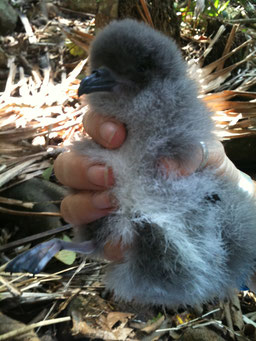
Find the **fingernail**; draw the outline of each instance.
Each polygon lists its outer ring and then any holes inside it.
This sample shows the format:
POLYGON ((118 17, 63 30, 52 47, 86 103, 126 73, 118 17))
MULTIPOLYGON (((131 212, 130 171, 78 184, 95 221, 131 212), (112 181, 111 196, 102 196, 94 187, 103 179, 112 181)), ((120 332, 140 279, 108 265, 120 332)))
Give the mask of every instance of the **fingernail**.
POLYGON ((109 193, 104 192, 99 194, 97 193, 93 195, 92 200, 94 206, 99 209, 106 209, 111 208, 113 207, 112 200, 109 194, 109 193))
POLYGON ((104 170, 104 183, 106 187, 110 187, 114 185, 114 178, 112 169, 108 167, 105 167, 104 170))
POLYGON ((111 143, 118 129, 118 126, 114 123, 110 122, 106 122, 102 124, 100 128, 100 134, 103 139, 109 144, 111 143))
POLYGON ((96 165, 92 166, 88 169, 87 174, 88 180, 93 184, 98 186, 109 187, 113 186, 114 184, 114 179, 113 174, 111 168, 101 165, 96 165))

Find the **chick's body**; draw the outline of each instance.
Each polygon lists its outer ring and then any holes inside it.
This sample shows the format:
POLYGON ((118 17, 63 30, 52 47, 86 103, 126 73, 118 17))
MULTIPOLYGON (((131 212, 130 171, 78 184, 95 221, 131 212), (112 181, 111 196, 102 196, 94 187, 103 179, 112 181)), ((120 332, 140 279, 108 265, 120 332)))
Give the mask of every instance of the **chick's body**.
POLYGON ((212 133, 213 125, 208 111, 198 99, 195 84, 186 76, 186 68, 179 51, 173 41, 142 23, 127 19, 119 22, 113 22, 98 35, 92 45, 90 56, 90 67, 93 74, 99 70, 108 74, 107 79, 108 89, 101 90, 97 84, 93 89, 86 88, 88 80, 81 83, 81 91, 88 92, 87 99, 91 110, 103 115, 115 117, 126 125, 128 134, 125 143, 117 150, 105 150, 91 140, 84 140, 73 146, 77 151, 99 162, 103 162, 113 169, 116 181, 112 191, 118 202, 118 208, 116 212, 87 227, 92 233, 100 254, 105 242, 121 240, 124 245, 130 244, 123 262, 111 264, 107 275, 107 286, 114 291, 118 298, 144 303, 159 304, 170 306, 202 303, 215 297, 223 297, 246 280, 251 274, 255 265, 256 217, 254 202, 236 186, 215 177, 213 169, 206 169, 186 177, 179 177, 175 174, 171 174, 167 177, 159 170, 158 161, 163 157, 170 157, 184 162, 194 157, 201 141, 210 141, 213 137, 212 133))

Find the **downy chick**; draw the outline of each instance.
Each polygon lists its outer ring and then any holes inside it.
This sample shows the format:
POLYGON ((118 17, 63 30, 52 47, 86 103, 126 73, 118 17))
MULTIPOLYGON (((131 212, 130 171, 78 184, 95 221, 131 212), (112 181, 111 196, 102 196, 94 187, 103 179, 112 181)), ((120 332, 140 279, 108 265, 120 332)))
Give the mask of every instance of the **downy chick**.
POLYGON ((199 304, 218 297, 225 297, 235 288, 247 281, 255 269, 256 221, 256 212, 253 200, 235 185, 216 177, 212 168, 204 169, 186 177, 181 177, 176 174, 165 175, 159 169, 158 162, 162 157, 167 157, 185 162, 194 157, 200 142, 213 139, 213 125, 208 110, 198 98, 195 84, 187 77, 185 64, 174 42, 162 34, 142 23, 127 19, 109 24, 93 41, 90 53, 90 66, 91 74, 82 81, 79 90, 79 95, 86 94, 90 109, 100 114, 115 117, 126 125, 128 133, 125 143, 117 150, 106 150, 91 140, 86 139, 75 144, 73 148, 79 153, 90 157, 97 162, 106 164, 113 169, 116 181, 112 192, 118 203, 118 209, 112 214, 93 223, 78 231, 84 230, 86 241, 81 244, 64 244, 55 240, 48 242, 47 247, 37 246, 29 256, 20 256, 10 263, 7 271, 29 270, 38 273, 59 248, 66 248, 85 253, 90 253, 96 257, 101 256, 105 243, 111 241, 115 242, 121 240, 123 245, 127 245, 123 262, 110 264, 106 278, 107 287, 114 290, 116 297, 129 301, 133 300, 145 304, 160 304, 168 306, 199 304), (36 248, 40 251, 45 250, 43 258, 38 257, 33 268, 27 261, 36 248))

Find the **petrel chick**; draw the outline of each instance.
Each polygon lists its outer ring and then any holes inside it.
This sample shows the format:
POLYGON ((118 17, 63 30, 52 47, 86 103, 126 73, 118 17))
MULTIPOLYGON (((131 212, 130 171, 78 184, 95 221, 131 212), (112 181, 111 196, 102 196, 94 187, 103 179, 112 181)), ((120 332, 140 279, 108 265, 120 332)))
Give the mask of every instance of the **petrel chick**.
MULTIPOLYGON (((88 138, 75 144, 73 148, 80 154, 91 158, 96 162, 107 165, 113 169, 116 182, 111 192, 118 202, 118 209, 112 214, 86 226, 84 230, 92 238, 83 245, 73 244, 71 249, 102 257, 104 244, 121 242, 124 247, 124 258, 122 262, 113 262, 109 267, 106 277, 106 287, 113 290, 116 297, 129 301, 134 300, 143 304, 158 304, 169 306, 198 304, 212 300, 216 297, 223 298, 249 279, 255 269, 256 247, 256 212, 253 200, 235 184, 215 176, 214 170, 208 167, 188 176, 181 176, 173 172, 167 176, 158 161, 165 158, 173 159, 185 165, 191 159, 196 157, 201 140, 210 143, 214 138, 211 114, 197 97, 197 89, 192 80, 188 78, 185 64, 178 49, 172 40, 143 23, 128 19, 120 21, 114 21, 101 32, 92 43, 90 54, 90 75, 83 80, 78 91, 79 96, 85 94, 91 110, 105 116, 112 116, 125 124, 128 132, 127 139, 118 150, 106 150, 88 138)), ((31 268, 27 257, 17 268, 18 258, 8 266, 7 271, 24 270, 24 262, 27 270, 34 272, 42 270, 42 266, 31 268)), ((39 250, 45 249, 42 243, 39 250)))

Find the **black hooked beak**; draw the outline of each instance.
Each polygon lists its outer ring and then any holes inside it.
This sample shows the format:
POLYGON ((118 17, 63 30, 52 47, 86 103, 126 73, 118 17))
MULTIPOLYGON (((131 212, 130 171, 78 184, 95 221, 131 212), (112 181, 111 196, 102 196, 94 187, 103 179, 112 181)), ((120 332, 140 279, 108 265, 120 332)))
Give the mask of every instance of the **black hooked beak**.
POLYGON ((106 91, 111 91, 113 88, 117 83, 116 79, 114 77, 110 72, 109 70, 104 68, 100 68, 100 69, 93 71, 91 75, 87 77, 85 77, 81 82, 78 91, 78 95, 79 97, 84 94, 88 94, 93 92, 106 91))

